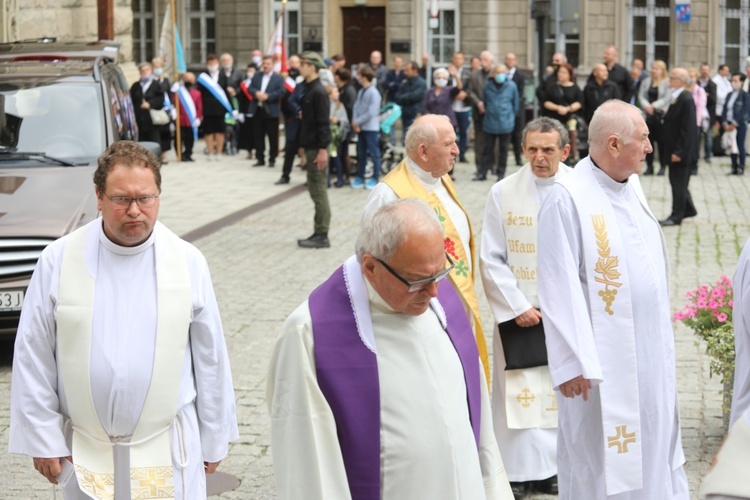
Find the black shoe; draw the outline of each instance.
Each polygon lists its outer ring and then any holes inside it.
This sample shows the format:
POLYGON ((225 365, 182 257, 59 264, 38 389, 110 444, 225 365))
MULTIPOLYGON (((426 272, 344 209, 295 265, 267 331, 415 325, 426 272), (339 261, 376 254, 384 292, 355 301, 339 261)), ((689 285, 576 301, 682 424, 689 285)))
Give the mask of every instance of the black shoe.
POLYGON ((524 164, 521 158, 516 158, 516 166, 521 167, 524 165, 524 164))
POLYGON ((685 213, 684 218, 689 218, 697 216, 697 211, 695 210, 691 210, 693 211, 687 212, 685 213))
POLYGON ((529 492, 529 482, 510 482, 511 490, 516 500, 525 499, 529 492))
POLYGON ((464 156, 460 156, 458 162, 461 163, 468 163, 465 157, 464 156))
POLYGON ((330 248, 330 242, 326 233, 321 233, 319 234, 314 234, 310 237, 302 240, 298 240, 298 246, 305 248, 330 248))
POLYGON ((486 181, 486 175, 482 175, 476 174, 472 179, 472 181, 486 181))
POLYGON ((534 485, 535 490, 540 493, 551 495, 558 495, 558 484, 557 475, 541 481, 536 481, 534 485))
POLYGON ((691 169, 691 175, 698 175, 698 170, 696 167, 695 169, 691 169))
POLYGON ((282 177, 273 184, 278 185, 280 185, 289 184, 290 180, 291 179, 284 177, 282 177))
POLYGON ((270 161, 268 165, 269 168, 273 168, 275 167, 275 163, 274 161, 270 161))
POLYGON ((647 167, 645 171, 644 171, 642 175, 649 176, 655 175, 654 174, 654 172, 653 167, 647 167))
POLYGON ((265 166, 265 162, 261 160, 259 160, 252 166, 255 167, 260 167, 265 166))
POLYGON ((666 171, 666 169, 665 167, 661 167, 657 174, 657 176, 664 176, 666 171))
POLYGON ((659 221, 659 223, 662 227, 675 226, 679 226, 681 223, 681 221, 677 221, 668 218, 663 220, 659 221))

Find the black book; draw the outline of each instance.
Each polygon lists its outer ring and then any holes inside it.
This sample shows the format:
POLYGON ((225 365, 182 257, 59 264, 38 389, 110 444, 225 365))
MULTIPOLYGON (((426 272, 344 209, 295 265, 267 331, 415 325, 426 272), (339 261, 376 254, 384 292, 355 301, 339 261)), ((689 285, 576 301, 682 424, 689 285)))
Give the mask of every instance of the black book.
POLYGON ((529 327, 520 327, 514 319, 499 324, 498 329, 503 348, 506 364, 505 370, 511 370, 529 368, 547 365, 548 361, 543 324, 541 320, 537 325, 529 327))

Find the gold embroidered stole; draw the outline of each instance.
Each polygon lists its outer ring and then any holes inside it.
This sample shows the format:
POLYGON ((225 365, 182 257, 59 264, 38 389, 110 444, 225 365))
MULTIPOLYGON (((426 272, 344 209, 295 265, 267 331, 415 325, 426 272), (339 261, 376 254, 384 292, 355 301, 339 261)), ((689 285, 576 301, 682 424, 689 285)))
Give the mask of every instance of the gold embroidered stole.
MULTIPOLYGON (((175 498, 169 430, 177 412, 179 389, 191 315, 190 281, 184 244, 179 238, 157 222, 157 238, 154 244, 157 282, 157 301, 158 305, 156 339, 152 379, 138 424, 129 442, 130 454, 131 498, 175 498)), ((113 439, 106 434, 97 416, 92 397, 90 365, 91 353, 91 334, 95 288, 96 263, 90 273, 87 264, 87 255, 98 256, 98 231, 90 231, 91 223, 70 235, 64 252, 59 283, 59 294, 56 314, 57 326, 58 360, 73 431, 72 454, 79 486, 84 493, 95 499, 114 499, 114 480, 113 439)), ((102 224, 98 219, 91 224, 102 224)))
POLYGON ((478 301, 474 286, 474 275, 476 268, 475 249, 473 233, 467 212, 459 200, 455 187, 449 175, 444 175, 441 180, 452 198, 466 215, 470 233, 470 249, 465 249, 459 234, 450 217, 442 203, 434 192, 428 193, 418 180, 409 174, 406 164, 408 158, 403 161, 382 180, 394 191, 399 198, 414 197, 427 202, 435 211, 445 230, 445 243, 446 251, 456 263, 450 278, 459 292, 464 304, 472 319, 478 349, 488 383, 490 387, 490 370, 487 347, 481 325, 478 301))
MULTIPOLYGON (((601 399, 602 433, 601 443, 604 448, 606 492, 610 496, 639 489, 643 487, 642 444, 635 336, 630 284, 624 262, 626 252, 612 204, 596 178, 592 161, 588 157, 579 163, 571 174, 560 181, 572 196, 580 221, 584 262, 587 282, 589 305, 593 333, 600 362, 603 381, 597 386, 601 399)), ((638 195, 637 177, 632 175, 630 183, 635 178, 633 188, 638 195)))
MULTIPOLYGON (((537 293, 537 252, 538 214, 540 206, 540 199, 531 168, 528 163, 517 172, 501 181, 501 211, 503 228, 506 239, 507 263, 516 278, 518 287, 533 307, 539 308, 537 293)), ((513 429, 544 428, 557 428, 558 408, 548 365, 532 368, 504 371, 505 385, 505 409, 508 428, 513 429)), ((563 164, 559 164, 559 174, 567 174, 572 170, 563 164)))

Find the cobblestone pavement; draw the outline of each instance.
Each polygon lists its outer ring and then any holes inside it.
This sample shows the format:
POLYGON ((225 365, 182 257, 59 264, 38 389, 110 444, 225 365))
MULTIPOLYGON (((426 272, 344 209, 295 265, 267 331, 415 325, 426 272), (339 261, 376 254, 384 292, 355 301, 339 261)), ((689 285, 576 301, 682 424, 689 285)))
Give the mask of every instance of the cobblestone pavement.
MULTIPOLYGON (((367 191, 345 188, 329 190, 333 216, 330 236, 333 248, 324 250, 299 250, 295 241, 312 233, 312 203, 301 185, 305 175, 295 167, 290 186, 273 186, 280 174, 280 160, 275 168, 256 168, 242 155, 207 163, 200 154, 193 164, 178 164, 174 158, 164 169, 160 220, 181 235, 293 188, 299 193, 280 203, 261 210, 194 242, 209 260, 221 311, 232 364, 241 437, 219 469, 242 479, 237 490, 219 495, 223 498, 248 499, 275 499, 267 406, 265 402, 265 374, 273 343, 286 316, 353 251, 353 244, 367 191)), ((750 206, 750 184, 746 178, 724 176, 728 169, 726 159, 717 159, 709 166, 701 162, 700 175, 691 179, 691 190, 699 215, 681 226, 665 229, 671 264, 672 310, 682 309, 686 290, 733 273, 741 247, 750 235, 750 224, 745 209, 750 206)), ((724 435, 719 381, 709 378, 709 359, 690 331, 675 324, 683 439, 687 460, 686 468, 694 496, 707 467, 724 435)), ((51 487, 34 471, 29 458, 0 454, 4 472, 0 480, 0 496, 7 498, 50 498, 51 487)), ((456 167, 458 190, 471 216, 475 232, 480 233, 489 182, 470 182, 474 165, 461 164, 456 167)), ((8 440, 11 343, 0 344, 0 450, 6 450, 8 440)), ((659 219, 668 215, 671 198, 667 177, 643 177, 642 181, 653 212, 659 219)), ((478 288, 486 332, 491 332, 492 319, 479 283, 478 288)))

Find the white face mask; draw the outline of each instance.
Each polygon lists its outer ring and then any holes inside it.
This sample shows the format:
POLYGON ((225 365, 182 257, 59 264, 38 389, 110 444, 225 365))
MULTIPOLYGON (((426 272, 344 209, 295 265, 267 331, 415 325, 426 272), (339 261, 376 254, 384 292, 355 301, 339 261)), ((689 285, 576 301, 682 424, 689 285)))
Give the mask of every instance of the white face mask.
POLYGON ((262 64, 262 57, 260 56, 253 56, 252 58, 252 62, 254 62, 257 66, 261 66, 262 64))
POLYGON ((207 66, 207 68, 210 73, 214 73, 218 71, 219 67, 218 65, 214 64, 215 65, 211 65, 207 66))
POLYGON ((438 87, 443 87, 447 86, 448 82, 449 81, 445 78, 438 78, 436 79, 435 80, 435 85, 438 87))

